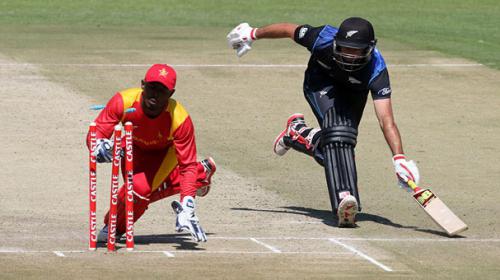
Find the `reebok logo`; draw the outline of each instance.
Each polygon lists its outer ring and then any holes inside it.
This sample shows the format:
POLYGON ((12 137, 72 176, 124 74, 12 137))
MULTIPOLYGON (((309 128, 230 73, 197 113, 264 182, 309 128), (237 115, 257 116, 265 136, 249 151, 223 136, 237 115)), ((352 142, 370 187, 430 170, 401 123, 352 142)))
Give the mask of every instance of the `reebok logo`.
POLYGON ((308 29, 307 27, 302 27, 299 31, 299 39, 302 39, 305 35, 307 33, 308 29))

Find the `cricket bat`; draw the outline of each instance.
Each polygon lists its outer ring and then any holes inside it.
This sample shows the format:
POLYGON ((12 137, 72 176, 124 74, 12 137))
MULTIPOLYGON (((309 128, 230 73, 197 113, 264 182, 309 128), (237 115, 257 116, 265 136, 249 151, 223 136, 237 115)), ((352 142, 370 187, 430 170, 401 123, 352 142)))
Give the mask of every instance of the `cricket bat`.
POLYGON ((413 191, 413 197, 427 214, 432 218, 434 222, 446 231, 449 236, 453 236, 459 233, 464 231, 468 228, 466 224, 459 218, 445 205, 443 201, 436 196, 430 189, 422 189, 417 186, 412 180, 408 180, 408 185, 413 191))

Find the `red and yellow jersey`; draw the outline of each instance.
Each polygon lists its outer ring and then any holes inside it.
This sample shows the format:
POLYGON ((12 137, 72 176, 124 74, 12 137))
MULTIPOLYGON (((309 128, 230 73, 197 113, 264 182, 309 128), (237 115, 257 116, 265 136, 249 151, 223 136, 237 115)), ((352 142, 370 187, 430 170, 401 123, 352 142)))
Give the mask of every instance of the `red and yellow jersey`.
MULTIPOLYGON (((155 190, 177 164, 179 165, 183 179, 181 179, 181 185, 187 185, 189 189, 194 189, 194 184, 196 180, 196 147, 194 133, 194 127, 191 118, 183 106, 171 97, 166 108, 158 117, 150 118, 145 115, 141 107, 142 92, 142 88, 132 88, 117 93, 113 96, 95 120, 97 131, 97 138, 105 138, 110 139, 113 133, 115 124, 131 121, 134 127, 133 135, 134 149, 139 149, 147 153, 154 153, 160 150, 164 151, 168 149, 168 154, 166 158, 173 158, 174 160, 165 160, 161 165, 152 183, 152 190, 155 190), (134 108, 136 111, 124 113, 128 108, 134 108), (171 156, 174 151, 176 156, 171 156)), ((89 138, 86 139, 88 144, 89 138)))

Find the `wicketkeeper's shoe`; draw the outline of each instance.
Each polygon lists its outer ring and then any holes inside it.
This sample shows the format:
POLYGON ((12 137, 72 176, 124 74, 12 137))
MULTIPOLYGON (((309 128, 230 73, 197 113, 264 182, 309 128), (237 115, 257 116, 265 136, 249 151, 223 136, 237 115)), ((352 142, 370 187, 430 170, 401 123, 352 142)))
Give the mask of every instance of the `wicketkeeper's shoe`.
POLYGON ((206 176, 204 180, 208 185, 202 187, 197 189, 197 194, 195 195, 202 197, 207 195, 210 190, 211 185, 211 178, 215 172, 216 170, 216 166, 215 162, 212 157, 209 157, 201 161, 201 163, 204 168, 204 170, 206 174, 206 176))
MULTIPOLYGON (((107 243, 108 233, 108 225, 105 225, 101 230, 98 235, 97 239, 97 243, 107 243)), ((118 242, 121 238, 123 236, 123 232, 122 234, 116 233, 116 242, 118 242)))
POLYGON ((338 227, 355 227, 355 221, 356 215, 358 212, 358 205, 357 201, 355 197, 351 195, 347 195, 347 196, 343 198, 339 205, 337 212, 338 218, 338 227))
POLYGON ((300 113, 295 113, 288 118, 287 122, 286 127, 276 138, 274 142, 274 153, 280 156, 284 155, 290 148, 291 147, 287 145, 284 140, 285 137, 290 137, 290 132, 295 130, 296 125, 300 125, 305 126, 305 124, 304 115, 300 113))

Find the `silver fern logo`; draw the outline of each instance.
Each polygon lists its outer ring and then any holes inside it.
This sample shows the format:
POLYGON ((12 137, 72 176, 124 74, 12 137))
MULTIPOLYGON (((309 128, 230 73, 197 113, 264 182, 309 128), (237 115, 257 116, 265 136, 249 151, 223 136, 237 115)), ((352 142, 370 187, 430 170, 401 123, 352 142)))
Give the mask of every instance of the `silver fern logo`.
POLYGON ((346 37, 344 38, 348 38, 351 37, 355 34, 359 32, 356 30, 350 30, 352 31, 349 31, 346 33, 346 37))

